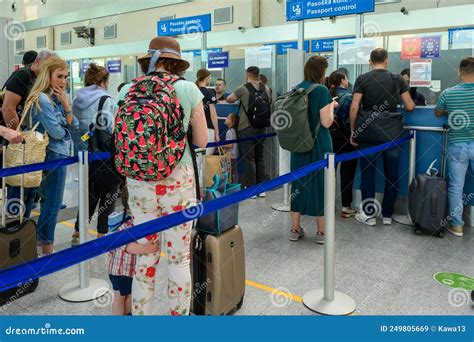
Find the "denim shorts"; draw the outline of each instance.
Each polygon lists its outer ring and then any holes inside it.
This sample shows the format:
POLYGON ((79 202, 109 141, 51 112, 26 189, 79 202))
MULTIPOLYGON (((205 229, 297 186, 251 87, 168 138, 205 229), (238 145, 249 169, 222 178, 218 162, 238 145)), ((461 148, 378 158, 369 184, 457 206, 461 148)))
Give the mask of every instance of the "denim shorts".
POLYGON ((131 277, 110 275, 109 273, 109 277, 114 291, 119 291, 120 295, 122 296, 126 296, 131 294, 132 290, 132 286, 133 278, 131 277))

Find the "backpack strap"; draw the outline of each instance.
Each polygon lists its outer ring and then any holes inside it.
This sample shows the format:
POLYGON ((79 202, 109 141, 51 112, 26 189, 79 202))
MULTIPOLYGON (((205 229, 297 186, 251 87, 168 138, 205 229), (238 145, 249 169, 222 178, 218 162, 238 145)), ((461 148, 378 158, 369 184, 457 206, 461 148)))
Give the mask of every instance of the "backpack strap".
POLYGON ((99 121, 99 119, 102 115, 103 108, 107 99, 111 98, 111 97, 107 95, 104 95, 100 98, 99 103, 96 118, 96 127, 101 127, 101 125, 99 121))
MULTIPOLYGON (((317 88, 323 85, 319 84, 313 84, 310 86, 304 91, 307 96, 308 96, 317 88)), ((317 139, 321 126, 321 121, 319 118, 318 123, 314 132, 314 138, 313 136, 314 141, 314 143, 317 139)))

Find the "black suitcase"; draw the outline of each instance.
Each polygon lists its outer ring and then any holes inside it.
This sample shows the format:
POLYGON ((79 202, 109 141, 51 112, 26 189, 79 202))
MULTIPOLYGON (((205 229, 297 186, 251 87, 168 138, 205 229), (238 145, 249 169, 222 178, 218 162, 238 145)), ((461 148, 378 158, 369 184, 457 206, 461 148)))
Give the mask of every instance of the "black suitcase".
MULTIPOLYGON (((2 180, 2 199, 0 236, 0 269, 4 269, 33 260, 37 258, 37 247, 36 232, 37 226, 35 221, 28 219, 24 219, 22 210, 20 209, 20 217, 7 220, 5 216, 7 198, 6 195, 6 186, 5 177, 2 180)), ((8 290, 0 292, 0 306, 8 304, 21 297, 35 291, 39 283, 39 279, 34 279, 27 282, 18 284, 17 286, 8 290)), ((6 143, 3 144, 3 160, 5 157, 6 143)), ((21 191, 20 204, 23 203, 23 191, 21 191)))
POLYGON ((445 179, 446 157, 447 133, 447 127, 443 131, 443 141, 441 167, 440 174, 436 169, 432 168, 434 161, 426 173, 417 175, 410 185, 409 190, 409 213, 411 218, 415 225, 415 234, 420 235, 425 231, 435 234, 442 239, 445 234, 447 207, 447 184, 445 179))
POLYGON ((241 308, 243 302, 245 290, 245 256, 242 230, 238 225, 219 235, 212 235, 201 232, 193 232, 192 275, 193 292, 191 307, 191 311, 196 315, 227 315, 241 308))

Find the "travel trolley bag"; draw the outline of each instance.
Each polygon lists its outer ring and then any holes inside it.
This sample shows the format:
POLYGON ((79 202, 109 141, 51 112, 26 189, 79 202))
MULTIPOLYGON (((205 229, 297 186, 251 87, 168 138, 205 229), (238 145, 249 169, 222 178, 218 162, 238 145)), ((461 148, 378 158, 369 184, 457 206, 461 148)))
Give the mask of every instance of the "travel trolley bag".
POLYGON ((236 226, 219 235, 212 235, 201 232, 193 232, 192 278, 193 288, 193 295, 191 307, 191 311, 196 315, 226 315, 238 310, 242 306, 245 292, 245 262, 243 236, 240 226, 236 226))
POLYGON ((409 213, 412 220, 415 224, 415 234, 420 235, 425 231, 443 238, 445 233, 447 206, 447 184, 445 178, 447 141, 448 128, 443 126, 443 141, 441 165, 441 174, 433 167, 436 161, 433 161, 426 173, 417 175, 410 185, 409 190, 409 213))
MULTIPOLYGON (((0 236, 0 269, 5 269, 11 267, 33 260, 37 258, 37 245, 36 234, 37 226, 35 221, 28 219, 24 219, 24 209, 22 203, 24 203, 23 187, 21 187, 20 203, 7 203, 6 190, 6 177, 2 178, 2 202, 0 236), (6 219, 6 212, 7 204, 10 206, 18 206, 19 216, 14 218, 6 219)), ((21 297, 35 291, 39 283, 39 279, 35 279, 22 284, 20 282, 16 287, 0 292, 0 306, 8 304, 21 297)), ((5 166, 6 140, 3 143, 3 161, 5 166)), ((22 177, 22 186, 23 182, 24 177, 22 177)))

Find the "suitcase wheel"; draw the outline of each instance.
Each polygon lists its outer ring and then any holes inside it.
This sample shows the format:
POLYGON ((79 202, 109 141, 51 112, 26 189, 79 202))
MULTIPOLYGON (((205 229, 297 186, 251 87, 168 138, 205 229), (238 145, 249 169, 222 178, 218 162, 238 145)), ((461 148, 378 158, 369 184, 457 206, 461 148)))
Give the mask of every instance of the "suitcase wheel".
POLYGON ((238 304, 237 302, 236 308, 237 310, 241 309, 241 308, 243 304, 244 299, 244 295, 243 295, 240 301, 239 302, 238 304))
POLYGON ((440 238, 444 238, 445 237, 445 233, 441 231, 439 232, 438 233, 438 237, 440 238))
POLYGON ((422 230, 420 229, 416 229, 415 232, 416 235, 421 236, 422 234, 422 230))

